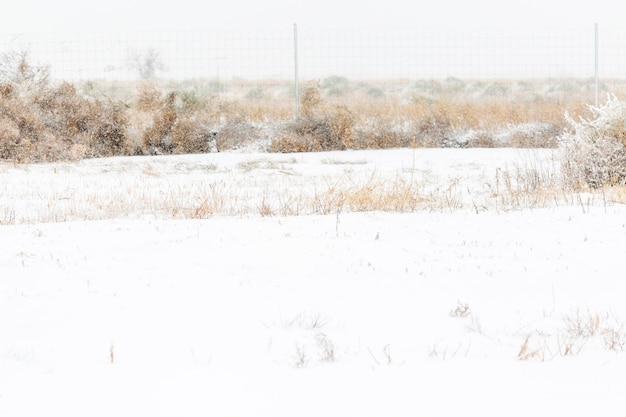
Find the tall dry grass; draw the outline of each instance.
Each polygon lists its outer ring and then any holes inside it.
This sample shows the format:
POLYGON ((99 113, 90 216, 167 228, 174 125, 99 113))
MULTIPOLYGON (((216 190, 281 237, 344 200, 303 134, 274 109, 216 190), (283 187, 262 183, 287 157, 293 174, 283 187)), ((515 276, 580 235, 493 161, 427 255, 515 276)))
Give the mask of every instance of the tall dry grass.
POLYGON ((399 159, 397 167, 381 166, 361 159, 346 161, 331 159, 314 160, 269 155, 265 158, 237 156, 241 162, 223 165, 222 158, 138 158, 36 165, 0 163, 0 180, 3 184, 4 203, 0 210, 0 224, 12 224, 77 220, 146 217, 155 218, 202 219, 217 216, 258 216, 339 215, 352 212, 446 212, 469 211, 478 213, 494 211, 499 212, 560 206, 579 207, 583 212, 626 202, 625 187, 609 187, 582 189, 570 187, 555 158, 557 152, 550 150, 524 150, 509 163, 495 166, 490 162, 483 166, 468 161, 467 169, 458 166, 464 159, 455 159, 467 151, 453 151, 455 160, 444 166, 429 168, 423 164, 426 158, 435 154, 427 150, 397 150, 399 159))

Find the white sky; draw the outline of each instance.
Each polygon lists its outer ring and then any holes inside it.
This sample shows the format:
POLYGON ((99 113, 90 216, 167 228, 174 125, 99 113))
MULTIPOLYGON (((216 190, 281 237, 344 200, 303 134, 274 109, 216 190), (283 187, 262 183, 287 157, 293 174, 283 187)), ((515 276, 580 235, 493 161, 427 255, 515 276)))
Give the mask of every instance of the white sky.
POLYGON ((598 23, 609 26, 624 26, 626 12, 626 3, 621 0, 572 0, 568 1, 528 0, 524 1, 472 0, 438 0, 419 1, 393 0, 378 1, 366 0, 349 2, 334 0, 299 1, 287 0, 227 0, 218 2, 183 0, 168 2, 117 0, 90 2, 71 0, 41 1, 34 0, 21 0, 3 6, 4 19, 0 32, 9 33, 70 31, 135 30, 204 30, 218 28, 272 27, 279 28, 297 23, 304 27, 408 27, 425 26, 444 27, 451 26, 508 27, 512 25, 522 27, 531 26, 554 27, 598 23))
MULTIPOLYGON (((283 78, 293 74, 290 31, 295 22, 300 28, 300 75, 316 78, 337 74, 353 77, 488 77, 589 76, 593 73, 593 23, 600 23, 601 34, 608 34, 611 28, 626 29, 626 2, 622 0, 570 0, 567 5, 562 1, 538 0, 513 1, 491 0, 439 0, 417 1, 397 0, 348 2, 337 0, 296 1, 292 0, 241 0, 207 1, 177 0, 173 2, 118 0, 91 2, 71 0, 24 0, 10 2, 3 10, 4 21, 0 28, 0 52, 5 41, 13 48, 28 50, 33 61, 50 65, 56 77, 68 79, 137 76, 128 72, 126 61, 130 50, 140 51, 155 47, 167 67, 164 76, 176 78, 205 77, 283 78), (420 35, 370 38, 375 29, 408 29, 420 31, 420 35), (508 38, 486 35, 473 29, 496 30, 521 29, 526 35, 512 35, 508 38), (211 39, 189 40, 181 33, 211 32, 211 39), (333 35, 343 29, 362 29, 353 38, 333 35), (246 29, 274 29, 265 35, 247 35, 246 29), (567 35, 552 36, 548 31, 567 31, 567 35), (307 30, 321 32, 306 38, 307 30), (331 36, 330 40, 318 38, 321 33, 331 36)), ((614 39, 609 42, 602 38, 601 58, 604 65, 600 72, 609 76, 623 76, 626 63, 626 46, 614 39)))

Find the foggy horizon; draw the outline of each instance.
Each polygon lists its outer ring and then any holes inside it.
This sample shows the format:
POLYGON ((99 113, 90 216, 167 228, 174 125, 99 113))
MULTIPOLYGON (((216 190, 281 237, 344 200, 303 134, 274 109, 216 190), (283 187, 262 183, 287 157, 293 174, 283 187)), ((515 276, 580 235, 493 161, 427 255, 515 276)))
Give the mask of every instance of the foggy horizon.
MULTIPOLYGON (((571 29, 554 28, 550 30, 482 29, 433 30, 407 29, 316 29, 297 25, 298 70, 301 79, 314 79, 340 75, 351 79, 444 79, 450 77, 469 79, 585 78, 594 76, 595 49, 594 25, 571 29)), ((281 29, 216 30, 210 31, 174 31, 55 33, 0 35, 0 53, 26 52, 34 65, 49 66, 51 78, 76 81, 92 79, 131 80, 139 76, 131 61, 148 59, 147 54, 154 54, 154 76, 163 79, 228 79, 239 78, 252 80, 271 79, 292 79, 294 75, 294 24, 281 29)), ((626 74, 626 31, 612 30, 599 26, 599 67, 601 76, 607 78, 624 78, 626 74)))

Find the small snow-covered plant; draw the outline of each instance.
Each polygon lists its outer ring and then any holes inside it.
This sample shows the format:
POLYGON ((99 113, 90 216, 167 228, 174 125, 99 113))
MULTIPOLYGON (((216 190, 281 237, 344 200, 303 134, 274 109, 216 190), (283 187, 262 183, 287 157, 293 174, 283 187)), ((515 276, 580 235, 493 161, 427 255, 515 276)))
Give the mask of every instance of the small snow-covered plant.
POLYGON ((298 368, 303 368, 307 366, 308 362, 307 354, 306 351, 305 347, 300 345, 301 344, 296 344, 296 351, 293 357, 294 360, 293 367, 298 368))
POLYGON ((466 303, 462 303, 461 301, 457 301, 457 307, 449 312, 450 317, 467 317, 471 312, 469 305, 466 303))
POLYGON ((602 330, 603 339, 605 348, 612 351, 623 351, 626 344, 626 335, 624 332, 623 325, 619 325, 617 328, 613 327, 608 327, 602 330))
POLYGON ((559 137, 559 144, 562 152, 561 156, 562 170, 564 177, 570 186, 588 186, 596 188, 606 185, 616 185, 626 183, 626 103, 617 99, 615 96, 609 95, 605 105, 598 107, 590 107, 594 117, 587 119, 581 117, 579 121, 575 121, 566 113, 566 118, 571 128, 559 137))
POLYGON ((336 358, 336 354, 334 345, 327 335, 323 333, 317 333, 315 336, 316 343, 319 351, 319 357, 321 361, 326 362, 334 362, 336 358))
POLYGON ((544 360, 544 348, 536 344, 531 342, 532 334, 528 334, 525 339, 521 346, 517 356, 519 360, 525 361, 531 359, 537 359, 544 360))

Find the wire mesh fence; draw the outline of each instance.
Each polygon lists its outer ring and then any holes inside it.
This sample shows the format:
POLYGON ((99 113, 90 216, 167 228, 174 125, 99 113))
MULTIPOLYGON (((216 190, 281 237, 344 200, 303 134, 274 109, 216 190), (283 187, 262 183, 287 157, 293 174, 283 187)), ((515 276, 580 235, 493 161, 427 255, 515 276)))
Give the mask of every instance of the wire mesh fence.
MULTIPOLYGON (((588 27, 539 29, 422 29, 323 29, 298 28, 297 50, 300 76, 304 80, 338 76, 354 79, 444 79, 450 77, 470 79, 586 78, 594 75, 595 38, 593 24, 588 27)), ((40 64, 48 65, 52 79, 69 81, 92 80, 132 80, 155 78, 179 80, 192 79, 236 79, 255 80, 278 79, 288 80, 294 78, 294 32, 291 26, 280 29, 266 29, 194 32, 137 32, 16 34, 0 36, 0 52, 27 51, 31 59, 40 64)), ((600 27, 598 57, 600 76, 605 79, 626 78, 626 29, 600 27)))

